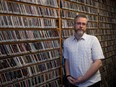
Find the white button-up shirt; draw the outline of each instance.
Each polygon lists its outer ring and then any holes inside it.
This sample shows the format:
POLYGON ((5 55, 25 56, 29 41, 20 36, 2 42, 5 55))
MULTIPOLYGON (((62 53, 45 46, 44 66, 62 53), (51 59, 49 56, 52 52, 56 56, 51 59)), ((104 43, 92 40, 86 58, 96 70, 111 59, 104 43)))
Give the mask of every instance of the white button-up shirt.
MULTIPOLYGON (((77 41, 75 37, 73 36, 70 37, 64 41, 64 58, 69 60, 69 63, 70 73, 73 77, 78 78, 79 76, 83 76, 87 71, 90 67, 93 62, 93 60, 100 59, 104 59, 104 57, 101 46, 98 40, 95 36, 89 35, 88 35, 84 33, 84 34, 81 38, 81 39, 77 41)), ((90 78, 90 79, 83 83, 78 85, 80 87, 86 87, 95 83, 101 80, 100 72, 98 71, 95 75, 90 78)))

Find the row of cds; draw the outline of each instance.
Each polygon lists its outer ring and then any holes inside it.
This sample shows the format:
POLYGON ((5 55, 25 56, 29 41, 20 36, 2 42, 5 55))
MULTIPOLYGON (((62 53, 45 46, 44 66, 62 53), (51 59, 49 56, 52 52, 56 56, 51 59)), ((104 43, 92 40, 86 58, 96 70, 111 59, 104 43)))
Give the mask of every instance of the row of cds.
MULTIPOLYGON (((63 18, 74 19, 75 16, 79 14, 73 11, 67 10, 63 10, 61 11, 62 17, 63 18)), ((86 15, 89 21, 97 21, 98 20, 96 15, 86 15)))
POLYGON ((97 22, 98 18, 98 16, 94 15, 87 15, 88 22, 89 21, 97 22))
POLYGON ((82 3, 86 5, 91 5, 89 6, 97 7, 98 6, 98 2, 91 0, 69 0, 77 3, 82 3))
MULTIPOLYGON (((73 28, 74 26, 74 20, 62 20, 62 28, 73 28)), ((97 22, 88 22, 87 25, 88 28, 98 28, 98 26, 97 22)))
POLYGON ((0 28, 56 28, 57 27, 56 24, 56 20, 55 19, 45 18, 30 17, 16 16, 11 16, 9 15, 5 16, 7 15, 3 15, 1 16, 0 17, 0 28))
POLYGON ((73 28, 74 24, 74 20, 62 20, 62 28, 73 28))
POLYGON ((102 36, 105 35, 109 35, 116 34, 116 30, 114 33, 114 30, 108 29, 97 29, 89 30, 88 28, 87 32, 90 34, 102 36))
MULTIPOLYGON (((42 87, 60 87, 59 83, 60 84, 59 82, 61 81, 58 79, 56 81, 56 77, 55 79, 51 79, 45 82, 47 82, 47 83, 42 85, 39 83, 43 78, 43 76, 36 76, 33 78, 31 78, 27 80, 24 80, 20 82, 13 84, 15 85, 11 84, 13 85, 9 85, 6 87, 39 87, 37 86, 42 87)), ((44 83, 44 82, 43 81, 43 83, 44 83)))
POLYGON ((42 5, 54 7, 58 7, 58 5, 57 0, 14 0, 16 1, 29 3, 33 4, 42 5))
MULTIPOLYGON (((26 74, 21 74, 19 78, 24 78, 35 75, 40 74, 42 72, 46 72, 50 70, 52 70, 58 68, 59 68, 59 64, 60 64, 58 59, 56 60, 54 60, 40 64, 38 62, 36 65, 32 65, 28 67, 27 66, 25 67, 26 69, 27 70, 23 69, 25 70, 21 69, 26 72, 23 72, 26 74)), ((16 69, 16 72, 12 71, 13 72, 9 71, 11 72, 6 71, 6 73, 11 74, 9 77, 9 80, 1 82, 4 83, 10 80, 11 81, 17 79, 17 76, 13 76, 15 72, 16 74, 17 70, 16 69)), ((3 72, 2 74, 4 74, 3 72)), ((19 71, 19 70, 18 69, 18 71, 19 71)))
MULTIPOLYGON (((112 50, 110 51, 108 51, 108 48, 103 46, 103 50, 106 58, 109 59, 107 58, 111 59, 108 57, 113 57, 114 54, 115 56, 115 51, 116 49, 115 50, 114 47, 115 49, 116 47, 114 44, 113 46, 110 47, 113 48, 112 50)), ((103 45, 103 43, 100 44, 103 45)))
MULTIPOLYGON (((98 35, 98 39, 101 41, 106 41, 115 40, 115 34, 113 35, 107 35, 101 36, 103 35, 99 36, 98 35)), ((104 44, 103 46, 105 46, 104 44)))
MULTIPOLYGON (((105 54, 106 58, 110 58, 109 59, 115 56, 112 56, 115 55, 115 51, 114 50, 106 53, 105 54)), ((110 67, 111 69, 111 66, 110 67)), ((113 69, 114 71, 114 68, 113 69)), ((116 58, 116 57, 115 57, 115 58, 116 58)))
POLYGON ((116 19, 107 17, 101 16, 99 16, 99 21, 101 22, 112 23, 116 23, 116 19))
MULTIPOLYGON (((53 81, 49 80, 46 84, 40 85, 39 85, 38 81, 39 82, 38 76, 36 76, 36 77, 28 79, 29 80, 25 80, 18 83, 16 83, 13 85, 9 85, 6 87, 38 87, 38 84, 39 86, 40 87, 60 87, 59 83, 60 85, 59 80, 60 79, 55 80, 57 79, 53 79, 53 81)), ((41 77, 41 76, 40 75, 40 77, 41 77)))
MULTIPOLYGON (((56 28, 57 27, 56 24, 56 20, 55 19, 41 18, 26 17, 20 16, 0 16, 0 27, 7 27, 12 28, 10 27, 15 28, 17 27, 18 28, 56 28)), ((73 24, 73 20, 62 20, 62 28, 72 28, 73 24)), ((103 19, 102 21, 104 21, 106 19, 108 23, 109 22, 115 23, 116 21, 116 19, 112 19, 114 18, 110 19, 106 18, 99 17, 100 20, 103 19)), ((92 17, 88 16, 89 19, 92 19, 92 21, 96 21, 94 20, 98 18, 95 16, 90 16, 92 17)), ((93 27, 91 25, 93 24, 91 23, 87 25, 90 27, 93 27)))
POLYGON ((87 24, 87 28, 92 29, 90 28, 94 28, 97 29, 98 27, 98 23, 96 22, 88 22, 87 24))
POLYGON ((45 41, 41 42, 43 41, 39 42, 28 43, 24 42, 26 43, 11 44, 1 44, 0 47, 0 55, 2 56, 6 55, 4 56, 12 55, 21 54, 29 52, 34 52, 39 51, 52 49, 59 48, 59 44, 58 40, 54 40, 50 41, 45 41))
MULTIPOLYGON (((115 47, 116 49, 116 46, 115 45, 107 46, 107 42, 103 49, 104 54, 105 53, 112 52, 113 50, 116 50, 115 47)), ((102 45, 106 43, 101 43, 102 45)), ((114 51, 113 53, 115 54, 114 51)))
MULTIPOLYGON (((29 65, 32 64, 30 65, 34 64, 41 63, 49 61, 50 63, 50 60, 57 59, 60 57, 59 54, 59 50, 53 50, 49 51, 43 52, 32 54, 30 54, 19 56, 6 59, 0 60, 0 72, 2 72, 4 70, 16 68, 18 68, 29 65)), ((41 69, 40 72, 42 71, 41 69)))
MULTIPOLYGON (((114 44, 110 43, 111 42, 109 40, 113 39, 111 40, 115 39, 115 36, 116 32, 113 31, 115 30, 108 29, 104 28, 106 29, 102 29, 96 30, 98 29, 91 29, 93 30, 89 29, 87 30, 87 34, 88 33, 92 35, 97 35, 98 39, 101 41, 103 41, 103 42, 104 43, 104 41, 107 42, 109 45, 108 44, 107 46, 112 45, 114 44), (105 41, 106 40, 108 40, 109 42, 105 41)), ((69 30, 65 29, 63 30, 62 31, 62 36, 64 39, 74 34, 74 30, 72 29, 67 29, 69 30)), ((106 45, 106 44, 102 44, 104 45, 102 46, 106 46, 106 45)), ((113 43, 115 43, 114 41, 113 43)), ((101 42, 101 43, 102 43, 102 42, 101 42)))
MULTIPOLYGON (((111 23, 115 23, 116 19, 110 19, 110 18, 106 18, 107 21, 105 21, 105 17, 103 18, 102 17, 99 17, 99 19, 101 22, 105 22, 105 23, 100 23, 99 24, 97 22, 92 22, 90 21, 87 23, 87 28, 98 28, 99 27, 99 28, 104 28, 104 29, 107 28, 107 29, 110 29, 113 28, 115 25, 113 25, 111 23), (103 21, 102 19, 104 19, 103 21), (110 22, 111 20, 112 22, 110 22), (108 20, 107 19, 108 19, 108 20), (101 20, 102 20, 102 21, 101 20), (109 22, 110 22, 110 23, 109 22)), ((74 20, 62 20, 62 28, 73 28, 74 25, 74 20)))
POLYGON ((99 0, 99 2, 106 5, 115 6, 115 3, 111 0, 99 0))
POLYGON ((112 17, 112 13, 104 10, 99 10, 99 15, 101 16, 112 17))
POLYGON ((116 9, 115 8, 110 6, 106 6, 105 4, 101 3, 99 3, 99 8, 102 9, 112 12, 116 12, 116 9))
POLYGON ((58 79, 59 80, 52 81, 46 84, 44 84, 41 86, 38 87, 60 87, 59 83, 60 85, 60 80, 58 79))
MULTIPOLYGON (((111 37, 112 41, 105 41, 101 42, 102 47, 104 48, 104 52, 107 53, 105 52, 110 52, 114 50, 116 50, 115 41, 113 41, 113 37, 112 39, 111 37)), ((100 37, 98 35, 98 38, 103 38, 102 36, 100 37)))
POLYGON ((83 3, 81 4, 89 5, 94 7, 98 7, 98 3, 98 1, 100 2, 99 5, 100 4, 104 5, 102 7, 106 6, 104 4, 115 7, 115 3, 114 2, 110 0, 70 0, 71 1, 78 3, 83 3))
POLYGON ((74 34, 74 30, 72 29, 73 30, 70 29, 68 30, 62 30, 62 37, 65 38, 66 38, 74 34))
MULTIPOLYGON (((54 70, 55 66, 57 68, 56 66, 52 65, 51 64, 52 67, 50 72, 42 74, 38 73, 37 68, 45 68, 46 67, 46 71, 45 72, 49 71, 47 69, 49 66, 46 65, 50 64, 51 63, 46 64, 48 63, 44 63, 46 66, 40 66, 42 67, 39 66, 40 64, 28 67, 27 67, 20 69, 12 71, 4 72, 6 73, 1 73, 0 82, 1 84, 2 82, 3 86, 7 84, 8 83, 12 83, 18 81, 16 80, 20 80, 27 79, 27 78, 32 76, 33 74, 35 77, 32 78, 34 78, 37 80, 39 81, 35 84, 29 84, 32 85, 31 87, 35 85, 40 85, 42 83, 46 82, 50 80, 55 79, 59 77, 59 69, 54 70), (37 78, 35 78, 36 77, 37 76, 37 78)), ((34 79, 31 81, 35 83, 35 80, 34 79)), ((56 61, 57 63, 57 60, 53 60, 56 61)))
POLYGON ((54 30, 14 30, 4 31, 0 31, 0 42, 16 41, 20 41, 31 40, 39 40, 46 39, 59 38, 59 32, 57 30, 53 29, 54 30))
POLYGON ((1 9, 0 7, 0 13, 10 13, 23 15, 38 16, 51 17, 58 18, 58 10, 56 9, 44 7, 32 5, 25 4, 21 4, 14 2, 9 2, 2 0, 0 2, 1 9))
POLYGON ((91 14, 97 14, 98 12, 97 8, 93 8, 88 6, 88 7, 84 5, 73 3, 72 3, 68 1, 62 1, 64 0, 61 1, 62 4, 62 8, 65 9, 76 11, 83 12, 91 14))
POLYGON ((68 10, 61 10, 61 14, 62 18, 74 19, 74 18, 77 14, 78 13, 68 10))
POLYGON ((113 29, 116 25, 113 25, 109 23, 99 23, 99 28, 106 29, 113 29))

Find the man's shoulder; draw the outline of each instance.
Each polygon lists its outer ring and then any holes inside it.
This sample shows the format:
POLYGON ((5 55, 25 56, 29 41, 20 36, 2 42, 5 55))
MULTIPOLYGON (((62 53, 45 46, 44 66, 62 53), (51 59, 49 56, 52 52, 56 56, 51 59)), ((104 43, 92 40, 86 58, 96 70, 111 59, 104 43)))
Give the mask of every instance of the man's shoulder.
POLYGON ((87 37, 87 41, 90 41, 92 43, 100 40, 96 37, 98 36, 88 34, 87 37))
POLYGON ((74 39, 74 36, 72 36, 68 37, 68 38, 64 40, 65 42, 70 41, 74 39))
POLYGON ((94 35, 86 34, 88 38, 94 39, 98 38, 94 35))

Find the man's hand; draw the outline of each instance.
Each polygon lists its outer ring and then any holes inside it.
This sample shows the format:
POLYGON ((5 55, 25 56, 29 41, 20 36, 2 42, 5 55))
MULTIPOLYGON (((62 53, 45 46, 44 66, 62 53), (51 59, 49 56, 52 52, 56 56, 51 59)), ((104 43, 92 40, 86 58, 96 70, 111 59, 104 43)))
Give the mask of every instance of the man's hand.
POLYGON ((79 84, 83 82, 84 82, 84 80, 82 76, 78 77, 76 80, 75 78, 75 82, 74 80, 72 84, 77 85, 75 84, 79 84))
POLYGON ((68 81, 72 84, 74 84, 76 81, 76 79, 71 76, 67 77, 68 81))

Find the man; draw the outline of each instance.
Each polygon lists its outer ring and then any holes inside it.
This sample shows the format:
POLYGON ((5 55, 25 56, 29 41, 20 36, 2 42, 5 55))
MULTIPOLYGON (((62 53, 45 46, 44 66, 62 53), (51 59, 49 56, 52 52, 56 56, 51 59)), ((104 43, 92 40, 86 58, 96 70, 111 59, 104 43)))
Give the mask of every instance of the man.
POLYGON ((75 34, 72 36, 68 38, 64 41, 64 52, 65 64, 66 76, 68 80, 72 85, 73 83, 73 87, 100 87, 101 76, 100 75, 99 69, 102 65, 102 63, 101 59, 104 59, 104 57, 101 46, 98 40, 95 36, 89 35, 85 33, 87 25, 87 21, 88 21, 86 16, 84 15, 77 15, 74 20, 74 26, 75 34))

